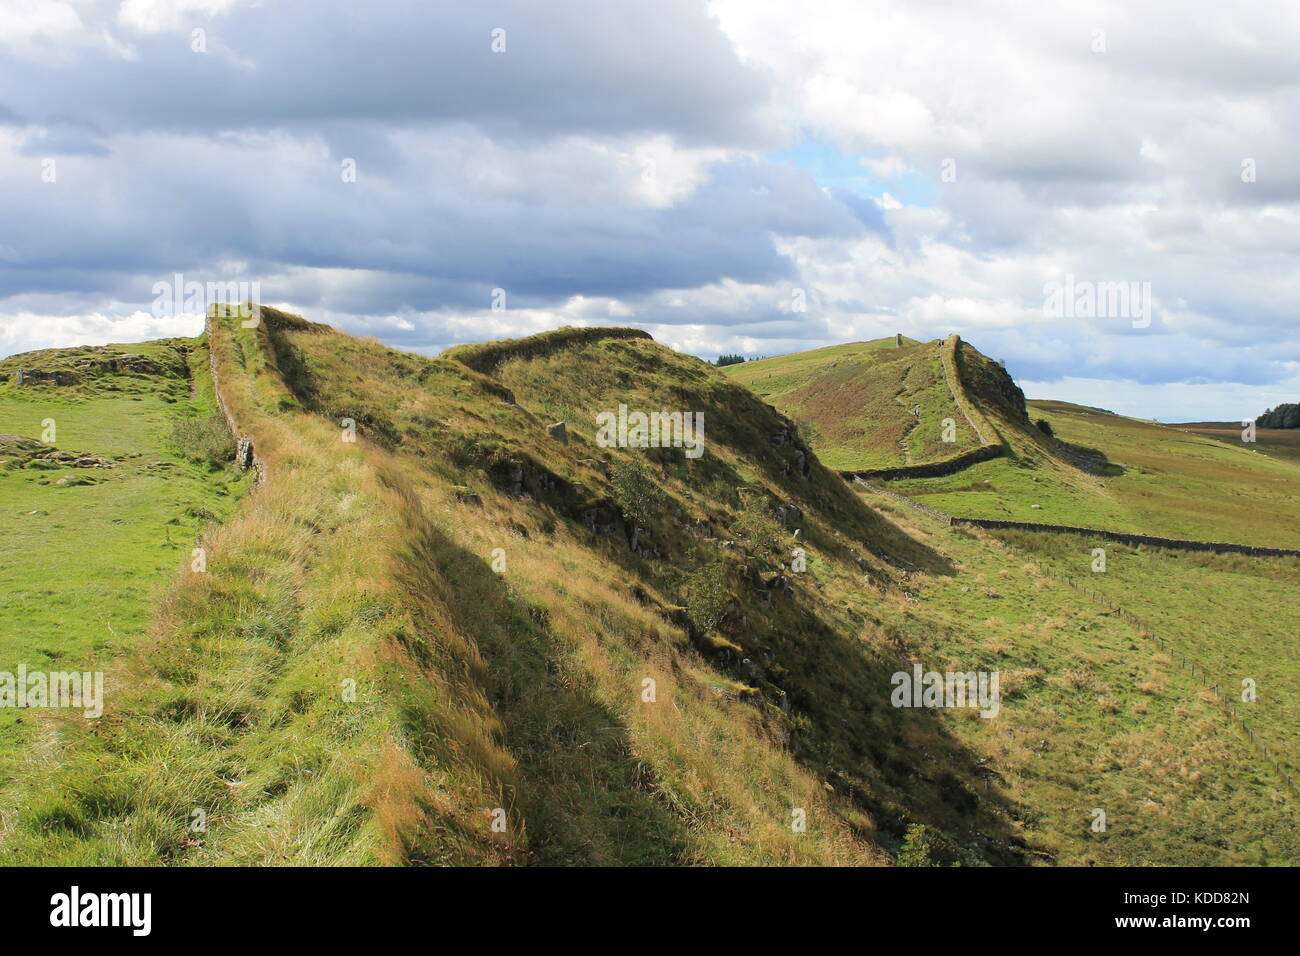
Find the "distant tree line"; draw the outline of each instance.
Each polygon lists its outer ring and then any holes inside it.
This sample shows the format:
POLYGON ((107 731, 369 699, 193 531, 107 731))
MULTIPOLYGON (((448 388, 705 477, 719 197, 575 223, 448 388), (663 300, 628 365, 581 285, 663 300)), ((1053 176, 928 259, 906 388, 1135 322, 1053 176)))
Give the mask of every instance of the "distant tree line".
POLYGON ((718 356, 715 364, 719 367, 743 363, 746 361, 744 356, 737 354, 724 354, 718 356))
POLYGON ((1282 429, 1287 428, 1300 428, 1300 404, 1287 403, 1266 411, 1263 415, 1259 416, 1256 421, 1257 427, 1282 429))

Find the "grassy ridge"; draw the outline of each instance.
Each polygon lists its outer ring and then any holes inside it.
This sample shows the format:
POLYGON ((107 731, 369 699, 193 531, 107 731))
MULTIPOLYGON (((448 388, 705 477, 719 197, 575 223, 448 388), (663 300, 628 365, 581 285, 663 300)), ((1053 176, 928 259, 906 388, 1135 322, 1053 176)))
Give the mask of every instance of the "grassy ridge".
POLYGON ((800 424, 825 465, 838 470, 862 470, 923 463, 949 458, 980 445, 955 402, 944 377, 941 342, 921 343, 906 338, 900 348, 893 338, 843 345, 727 366, 725 372, 734 380, 747 386, 800 424), (944 419, 952 419, 956 425, 955 442, 944 441, 944 419))
POLYGON ((210 537, 207 573, 182 575, 155 616, 155 639, 119 682, 105 719, 87 726, 70 720, 34 760, 25 797, 5 832, 6 859, 66 863, 304 863, 491 862, 509 857, 519 837, 514 822, 502 834, 491 831, 492 809, 509 809, 510 758, 497 745, 472 644, 458 639, 436 590, 422 587, 422 552, 433 533, 401 469, 374 446, 344 444, 335 426, 299 412, 271 360, 267 327, 244 331, 219 322, 212 329, 229 405, 277 476, 229 524, 210 537))
MULTIPOLYGON (((791 423, 722 371, 643 338, 599 333, 497 344, 486 375, 453 357, 411 356, 267 309, 257 330, 219 319, 210 331, 226 403, 271 475, 224 527, 206 537, 208 570, 181 574, 153 613, 153 638, 115 672, 109 714, 99 722, 53 722, 7 794, 0 850, 9 861, 229 864, 233 863, 888 864, 919 826, 934 838, 934 862, 1223 863, 1296 860, 1287 802, 1183 671, 1145 649, 1131 627, 1054 580, 1048 565, 992 536, 948 528, 889 501, 857 494, 806 449, 791 423), (891 707, 892 674, 917 662, 927 669, 1000 670, 1004 679, 1001 715, 891 707), (617 408, 704 413, 706 454, 690 460, 677 448, 608 448, 595 444, 596 415, 617 408), (1093 807, 1106 807, 1113 826, 1100 837, 1088 829, 1093 807), (564 420, 563 441, 546 429, 564 420)), ((1015 397, 993 370, 967 364, 981 409, 1015 408, 1015 397)), ((1064 469, 1049 445, 1008 425, 1020 447, 1064 469)))

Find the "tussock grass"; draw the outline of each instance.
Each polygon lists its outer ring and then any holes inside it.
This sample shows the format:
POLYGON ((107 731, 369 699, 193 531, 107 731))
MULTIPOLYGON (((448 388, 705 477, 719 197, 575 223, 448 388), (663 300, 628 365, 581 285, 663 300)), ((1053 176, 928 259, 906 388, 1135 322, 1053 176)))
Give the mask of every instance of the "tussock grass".
POLYGON ((209 571, 179 576, 156 608, 152 640, 114 673, 110 712, 98 723, 43 724, 2 822, 6 860, 195 864, 546 864, 1213 863, 1295 859, 1294 839, 1276 840, 1289 808, 1236 748, 1221 719, 1173 663, 1141 649, 1131 628, 1053 581, 1051 560, 979 532, 948 529, 898 506, 876 509, 807 451, 790 421, 718 370, 637 335, 555 334, 424 360, 268 309, 256 330, 217 316, 211 330, 226 402, 272 476, 228 523, 208 535, 209 571), (891 675, 915 662, 934 670, 1001 670, 1005 680, 1001 717, 890 706, 891 675), (622 404, 645 410, 704 412, 707 454, 691 461, 678 449, 599 448, 594 416, 622 404), (611 479, 636 468, 653 508, 635 508, 611 479), (1107 806, 1113 828, 1100 840, 1087 829, 1092 806, 1107 806), (567 443, 547 435, 553 421, 566 422, 567 443), (808 561, 805 572, 792 569, 796 543, 808 561))

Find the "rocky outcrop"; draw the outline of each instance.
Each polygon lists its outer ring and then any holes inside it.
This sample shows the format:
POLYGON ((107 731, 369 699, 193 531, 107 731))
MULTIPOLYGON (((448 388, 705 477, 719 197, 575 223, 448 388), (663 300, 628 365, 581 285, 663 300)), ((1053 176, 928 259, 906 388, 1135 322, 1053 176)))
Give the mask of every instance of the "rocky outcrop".
POLYGON ((785 416, 777 415, 781 424, 780 429, 771 435, 771 443, 780 451, 783 462, 783 473, 787 476, 795 475, 806 478, 811 470, 812 452, 804 442, 795 423, 785 416))

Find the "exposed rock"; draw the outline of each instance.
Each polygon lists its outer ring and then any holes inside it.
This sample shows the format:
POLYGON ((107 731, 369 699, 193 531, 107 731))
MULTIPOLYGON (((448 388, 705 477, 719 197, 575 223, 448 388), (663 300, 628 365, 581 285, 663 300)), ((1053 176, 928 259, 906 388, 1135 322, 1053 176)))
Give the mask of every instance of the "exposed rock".
POLYGON ((62 386, 76 384, 79 380, 77 376, 70 372, 62 370, 50 371, 27 369, 16 372, 16 385, 21 386, 31 384, 39 384, 48 383, 62 386))
POLYGON ((786 503, 778 506, 775 510, 775 517, 784 527, 789 521, 800 520, 803 516, 803 512, 799 507, 791 503, 786 503))
POLYGON ((547 426, 547 432, 550 437, 561 443, 567 443, 567 436, 566 427, 564 422, 558 422, 547 426))

